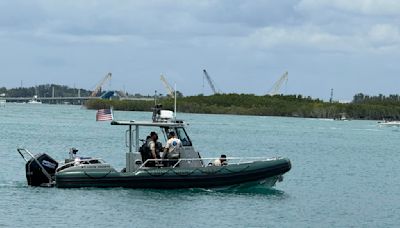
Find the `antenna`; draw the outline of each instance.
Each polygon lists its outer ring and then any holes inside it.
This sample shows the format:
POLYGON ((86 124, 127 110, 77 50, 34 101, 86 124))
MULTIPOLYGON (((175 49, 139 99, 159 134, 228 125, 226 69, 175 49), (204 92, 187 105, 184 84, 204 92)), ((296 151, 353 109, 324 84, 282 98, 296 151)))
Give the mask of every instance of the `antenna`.
POLYGON ((157 105, 157 90, 155 90, 154 98, 155 106, 157 105))
POLYGON ((177 101, 176 90, 177 92, 176 87, 176 82, 174 85, 174 94, 175 92, 174 97, 174 118, 176 121, 176 117, 177 105, 177 101))

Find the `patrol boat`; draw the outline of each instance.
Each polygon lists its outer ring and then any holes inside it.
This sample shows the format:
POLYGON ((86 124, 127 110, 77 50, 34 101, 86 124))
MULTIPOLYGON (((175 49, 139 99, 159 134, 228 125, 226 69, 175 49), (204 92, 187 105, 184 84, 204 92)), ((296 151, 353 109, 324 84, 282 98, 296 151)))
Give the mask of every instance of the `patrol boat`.
POLYGON ((277 157, 267 158, 253 158, 229 157, 219 166, 213 165, 213 161, 219 158, 202 158, 194 148, 193 144, 185 128, 187 123, 175 119, 172 111, 161 110, 161 106, 155 106, 152 121, 112 121, 111 125, 128 127, 125 137, 125 142, 127 147, 126 158, 126 167, 119 172, 109 164, 98 158, 76 156, 77 150, 71 149, 69 158, 60 163, 48 155, 43 153, 34 155, 26 149, 22 148, 17 149, 19 153, 26 162, 26 177, 29 186, 54 186, 60 188, 99 187, 153 188, 160 189, 195 188, 215 188, 235 186, 263 185, 267 187, 273 187, 277 181, 282 181, 282 175, 291 169, 290 159, 277 157), (164 136, 173 130, 182 143, 182 147, 179 150, 179 159, 143 159, 145 156, 140 148, 140 141, 139 134, 144 127, 147 129, 152 126, 162 132, 164 136))

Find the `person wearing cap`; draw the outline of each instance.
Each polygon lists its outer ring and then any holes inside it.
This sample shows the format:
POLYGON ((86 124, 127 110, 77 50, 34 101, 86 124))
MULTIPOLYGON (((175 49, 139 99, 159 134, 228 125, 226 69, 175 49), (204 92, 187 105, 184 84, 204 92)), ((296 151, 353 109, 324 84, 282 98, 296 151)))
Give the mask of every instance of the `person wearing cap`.
POLYGON ((175 132, 171 131, 168 135, 168 139, 164 148, 164 151, 163 158, 173 159, 177 159, 179 158, 180 148, 182 147, 182 143, 180 139, 177 138, 175 132))
POLYGON ((219 159, 214 160, 213 165, 216 166, 222 166, 227 165, 226 156, 227 155, 222 154, 219 159))

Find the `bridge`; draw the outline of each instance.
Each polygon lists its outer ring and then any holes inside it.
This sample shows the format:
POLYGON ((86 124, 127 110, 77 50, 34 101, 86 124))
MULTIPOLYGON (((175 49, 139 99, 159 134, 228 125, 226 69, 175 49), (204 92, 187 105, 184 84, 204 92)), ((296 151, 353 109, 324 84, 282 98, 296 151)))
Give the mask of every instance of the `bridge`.
MULTIPOLYGON (((64 103, 71 104, 82 104, 86 101, 91 100, 98 100, 102 98, 98 97, 38 97, 34 100, 40 101, 44 103, 55 104, 66 104, 64 103)), ((34 99, 31 97, 1 97, 0 99, 2 100, 6 100, 6 102, 14 102, 25 103, 30 101, 34 99)), ((155 99, 148 97, 137 98, 133 97, 128 97, 122 98, 122 97, 118 99, 121 100, 125 100, 146 101, 151 101, 155 99)))

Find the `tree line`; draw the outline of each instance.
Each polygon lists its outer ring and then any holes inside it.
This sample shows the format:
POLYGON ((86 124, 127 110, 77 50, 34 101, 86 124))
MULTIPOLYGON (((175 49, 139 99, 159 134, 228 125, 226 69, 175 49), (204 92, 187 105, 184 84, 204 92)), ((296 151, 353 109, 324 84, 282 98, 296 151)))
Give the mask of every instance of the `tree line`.
POLYGON ((53 95, 53 87, 54 89, 54 96, 57 97, 77 97, 79 93, 81 97, 89 96, 92 92, 89 90, 73 88, 68 87, 68 86, 52 84, 43 84, 45 85, 41 85, 33 87, 23 87, 8 89, 4 87, 0 87, 0 94, 3 94, 8 97, 34 97, 32 96, 36 95, 39 97, 52 97, 53 95))
MULTIPOLYGON (((22 98, 33 97, 35 94, 39 97, 53 97, 53 88, 54 90, 54 97, 77 97, 79 93, 80 97, 87 97, 91 95, 92 91, 80 88, 80 89, 76 88, 72 88, 64 85, 48 84, 40 85, 33 87, 21 87, 8 89, 5 87, 0 87, 0 94, 9 97, 24 97, 22 98)), ((147 97, 151 97, 154 95, 143 95, 139 93, 134 94, 130 94, 123 92, 125 96, 138 98, 147 97)), ((177 97, 183 97, 183 94, 179 91, 177 91, 177 97)), ((157 94, 158 97, 169 97, 169 95, 165 95, 161 94, 157 94)), ((102 95, 105 91, 100 90, 97 95, 98 96, 102 95)))
MULTIPOLYGON (((210 96, 196 95, 198 96, 189 96, 178 99, 178 112, 218 114, 254 115, 267 116, 280 116, 295 117, 318 118, 338 118, 342 116, 352 119, 368 119, 372 120, 391 119, 400 120, 400 103, 398 95, 382 96, 369 96, 362 94, 355 95, 352 102, 348 103, 330 102, 325 102, 319 99, 314 99, 310 97, 304 97, 300 95, 289 95, 259 96, 252 94, 217 94, 210 96)), ((116 110, 135 111, 151 111, 155 101, 104 100, 91 100, 85 104, 88 109, 96 109, 107 108, 111 106, 116 110)), ((164 97, 158 101, 164 108, 172 110, 174 106, 173 99, 164 97)))
MULTIPOLYGON (((270 116, 304 117, 313 118, 338 118, 344 115, 348 118, 355 119, 371 119, 378 120, 385 119, 400 120, 400 95, 382 95, 372 96, 361 93, 354 95, 353 99, 350 103, 328 102, 299 95, 269 95, 259 96, 252 94, 237 94, 233 93, 225 94, 217 94, 209 96, 200 95, 192 96, 184 96, 179 92, 178 107, 178 112, 197 113, 222 114, 253 115, 270 116)), ((52 97, 54 87, 54 97, 77 97, 79 92, 82 97, 90 96, 91 90, 71 88, 67 86, 51 84, 46 84, 33 87, 24 87, 8 89, 4 87, 0 87, 0 95, 5 95, 8 97, 32 97, 36 95, 39 97, 52 97)), ((90 109, 98 109, 113 106, 115 110, 138 111, 151 111, 155 101, 137 101, 112 99, 114 100, 90 100, 84 105, 90 109)), ((163 104, 164 108, 172 110, 174 106, 172 98, 158 94, 159 103, 163 104)), ((129 95, 132 97, 149 97, 139 94, 129 95)))

